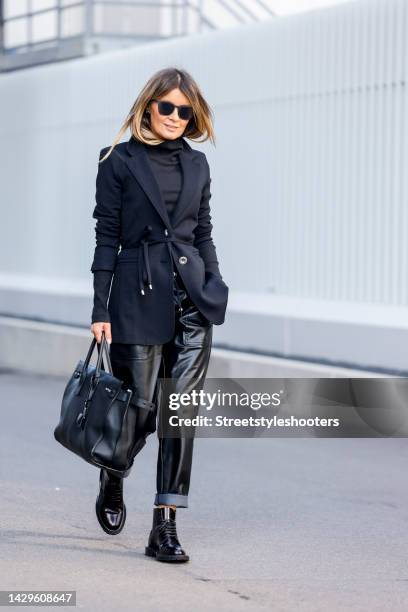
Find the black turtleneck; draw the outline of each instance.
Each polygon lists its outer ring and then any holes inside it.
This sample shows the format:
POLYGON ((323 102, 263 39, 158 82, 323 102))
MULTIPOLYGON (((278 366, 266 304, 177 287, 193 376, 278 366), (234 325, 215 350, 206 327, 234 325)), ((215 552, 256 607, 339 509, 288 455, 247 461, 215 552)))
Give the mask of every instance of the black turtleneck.
MULTIPOLYGON (((179 155, 180 151, 184 148, 184 140, 182 136, 172 140, 166 140, 157 145, 144 144, 152 169, 157 181, 171 221, 181 190, 183 178, 179 155)), ((94 292, 94 304, 92 314, 92 323, 97 322, 109 322, 110 320, 107 304, 112 277, 112 272, 104 270, 99 270, 94 272, 94 278, 93 282, 94 292)))
POLYGON ((183 177, 179 158, 179 154, 183 147, 183 138, 180 137, 173 140, 166 140, 157 145, 145 145, 151 165, 160 189, 171 221, 181 190, 183 177))

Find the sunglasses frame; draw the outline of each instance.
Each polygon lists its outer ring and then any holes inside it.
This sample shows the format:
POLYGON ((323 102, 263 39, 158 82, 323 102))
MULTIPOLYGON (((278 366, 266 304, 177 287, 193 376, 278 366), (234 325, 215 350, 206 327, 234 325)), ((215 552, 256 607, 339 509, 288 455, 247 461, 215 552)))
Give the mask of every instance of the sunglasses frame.
POLYGON ((188 121, 194 117, 194 113, 193 109, 191 105, 176 105, 170 101, 157 99, 158 98, 152 98, 151 101, 156 101, 158 104, 158 111, 161 115, 165 116, 169 116, 173 113, 175 108, 177 108, 177 112, 178 116, 181 120, 188 121), (180 110, 178 109, 186 108, 191 109, 191 115, 192 116, 187 119, 183 119, 180 115, 180 110), (164 103, 172 105, 172 109, 170 113, 162 113, 160 110, 160 103, 164 103))

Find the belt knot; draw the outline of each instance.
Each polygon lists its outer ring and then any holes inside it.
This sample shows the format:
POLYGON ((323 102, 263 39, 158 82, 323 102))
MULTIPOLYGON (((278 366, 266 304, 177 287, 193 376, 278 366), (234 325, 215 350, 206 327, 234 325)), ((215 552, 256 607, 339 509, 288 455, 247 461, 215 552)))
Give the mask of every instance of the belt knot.
POLYGON ((128 249, 125 248, 120 251, 130 251, 134 248, 142 248, 142 256, 138 256, 138 282, 141 295, 145 295, 145 291, 144 289, 146 282, 150 290, 153 290, 152 276, 149 255, 149 245, 161 243, 166 243, 169 253, 170 260, 173 260, 171 245, 171 243, 176 242, 193 245, 193 241, 185 241, 177 238, 173 235, 169 235, 167 228, 165 231, 165 235, 155 238, 148 238, 148 234, 152 232, 152 226, 146 225, 143 232, 143 237, 136 244, 136 246, 128 249))

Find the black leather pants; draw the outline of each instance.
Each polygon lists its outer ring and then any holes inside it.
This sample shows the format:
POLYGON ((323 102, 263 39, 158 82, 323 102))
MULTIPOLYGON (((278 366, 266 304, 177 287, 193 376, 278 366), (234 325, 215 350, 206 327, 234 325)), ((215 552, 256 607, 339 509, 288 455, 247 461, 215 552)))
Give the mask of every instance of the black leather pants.
MULTIPOLYGON (((135 389, 139 396, 156 404, 149 430, 152 434, 156 429, 157 421, 168 409, 167 393, 161 393, 157 378, 161 377, 171 381, 171 392, 186 393, 203 388, 208 367, 212 343, 213 324, 201 313, 190 299, 180 276, 177 272, 173 272, 174 276, 173 292, 176 323, 174 337, 168 342, 161 345, 146 345, 115 343, 114 338, 110 346, 110 352, 113 374, 135 389)), ((154 503, 188 507, 188 495, 190 483, 194 437, 182 437, 160 438, 158 432, 159 442, 157 465, 156 494, 154 503)), ((193 405, 182 412, 184 417, 195 417, 199 408, 193 405)))

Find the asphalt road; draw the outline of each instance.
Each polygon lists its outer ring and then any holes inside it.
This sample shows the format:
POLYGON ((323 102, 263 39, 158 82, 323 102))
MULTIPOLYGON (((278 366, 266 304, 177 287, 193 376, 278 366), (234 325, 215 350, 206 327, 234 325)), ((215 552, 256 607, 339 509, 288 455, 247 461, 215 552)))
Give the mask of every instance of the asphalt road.
POLYGON ((318 438, 218 439, 196 438, 189 509, 178 509, 177 527, 181 543, 190 555, 190 563, 175 565, 160 563, 143 554, 151 524, 155 485, 157 437, 153 434, 134 464, 133 471, 125 481, 125 498, 128 514, 126 526, 119 536, 110 536, 101 531, 93 510, 98 489, 98 470, 65 450, 54 440, 53 429, 57 423, 65 380, 24 374, 2 373, 0 377, 1 401, 1 530, 0 589, 5 590, 77 590, 77 607, 84 610, 197 611, 230 610, 235 612, 260 610, 331 612, 339 610, 402 611, 408 610, 408 495, 407 491, 408 439, 326 439, 318 438))

